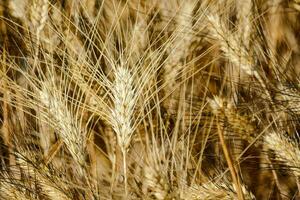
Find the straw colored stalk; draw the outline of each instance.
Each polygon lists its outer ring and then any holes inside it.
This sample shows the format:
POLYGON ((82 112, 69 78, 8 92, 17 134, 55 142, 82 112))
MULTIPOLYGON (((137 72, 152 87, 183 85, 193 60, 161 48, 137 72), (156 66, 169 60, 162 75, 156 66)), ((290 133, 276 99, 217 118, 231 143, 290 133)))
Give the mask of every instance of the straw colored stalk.
POLYGON ((220 98, 215 98, 215 101, 211 101, 210 105, 214 111, 215 116, 216 114, 217 124, 217 130, 225 158, 228 165, 231 176, 233 180, 233 188, 234 186, 237 190, 237 195, 239 200, 245 200, 244 195, 242 191, 241 185, 241 181, 238 174, 233 162, 229 151, 225 141, 224 134, 224 130, 220 125, 220 117, 224 119, 224 114, 223 116, 218 114, 219 113, 218 110, 219 110, 223 111, 220 113, 224 113, 225 112, 224 101, 220 98))

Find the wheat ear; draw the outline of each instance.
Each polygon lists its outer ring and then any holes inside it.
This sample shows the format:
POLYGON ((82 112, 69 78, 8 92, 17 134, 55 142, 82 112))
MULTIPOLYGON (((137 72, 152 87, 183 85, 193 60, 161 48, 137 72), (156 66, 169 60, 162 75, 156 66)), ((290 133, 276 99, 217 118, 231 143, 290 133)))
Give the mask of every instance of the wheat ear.
POLYGON ((33 0, 32 5, 30 9, 30 22, 31 28, 33 33, 36 34, 37 41, 39 42, 40 38, 41 31, 42 31, 45 25, 48 18, 48 14, 49 4, 48 0, 33 0))
MULTIPOLYGON (((209 182, 201 185, 196 185, 196 184, 192 186, 187 188, 187 190, 182 198, 185 200, 196 200, 200 199, 209 200, 214 200, 218 199, 223 200, 228 200, 237 199, 236 191, 235 188, 230 187, 226 182, 222 182, 218 184, 213 182, 209 182)), ((255 199, 254 195, 250 192, 247 189, 243 184, 242 186, 242 190, 245 196, 245 200, 251 200, 255 199)))
POLYGON ((295 141, 290 140, 279 134, 275 132, 272 132, 267 135, 264 137, 265 144, 269 149, 273 150, 278 158, 285 161, 291 168, 295 168, 294 174, 298 177, 300 176, 300 171, 297 169, 300 165, 300 151, 298 145, 295 141))
POLYGON ((258 81, 259 83, 263 88, 267 95, 269 99, 272 99, 263 80, 263 79, 256 69, 254 69, 254 61, 250 55, 249 55, 248 51, 237 39, 236 35, 230 32, 222 22, 219 16, 214 14, 210 14, 212 15, 208 15, 208 20, 211 24, 210 29, 211 35, 220 42, 220 46, 221 50, 225 53, 226 57, 234 64, 238 67, 246 74, 250 76, 254 76, 258 81))
POLYGON ((127 149, 130 143, 131 137, 133 133, 133 124, 132 120, 134 109, 136 96, 133 83, 133 78, 128 69, 122 66, 115 68, 114 71, 115 77, 115 81, 112 90, 112 95, 113 99, 114 107, 111 114, 111 120, 112 126, 116 134, 118 143, 121 149, 123 156, 123 161, 124 179, 125 177, 124 183, 126 196, 128 195, 127 180, 127 176, 126 155, 127 149))
POLYGON ((66 145, 67 148, 70 152, 72 156, 78 164, 83 165, 85 162, 85 157, 84 153, 85 145, 85 141, 82 139, 86 137, 81 133, 80 125, 77 123, 72 114, 69 110, 67 106, 67 102, 62 99, 63 97, 59 96, 58 92, 53 84, 49 81, 50 82, 44 82, 42 90, 39 91, 41 103, 46 107, 46 112, 50 115, 49 117, 53 119, 55 124, 55 128, 66 145))
POLYGON ((249 48, 251 40, 252 24, 251 19, 252 21, 252 0, 246 0, 242 1, 236 0, 237 6, 237 16, 239 20, 239 22, 238 26, 239 30, 238 31, 241 36, 242 41, 243 39, 243 43, 247 49, 248 48, 249 48))
POLYGON ((6 172, 5 172, 0 175, 3 177, 0 177, 6 181, 1 181, 0 186, 0 197, 6 200, 12 200, 10 199, 21 200, 27 200, 31 198, 26 195, 24 188, 23 190, 19 188, 18 187, 18 183, 14 183, 6 172))

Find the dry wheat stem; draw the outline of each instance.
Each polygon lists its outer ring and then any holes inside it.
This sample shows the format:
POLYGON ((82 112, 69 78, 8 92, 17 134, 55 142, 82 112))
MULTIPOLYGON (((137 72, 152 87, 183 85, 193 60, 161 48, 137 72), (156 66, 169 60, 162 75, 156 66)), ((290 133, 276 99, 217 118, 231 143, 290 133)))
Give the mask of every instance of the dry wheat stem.
POLYGON ((226 145, 223 132, 220 127, 218 117, 217 115, 217 125, 219 137, 222 146, 223 152, 224 154, 232 177, 234 185, 237 190, 237 195, 239 200, 244 200, 244 195, 241 186, 241 182, 235 169, 230 157, 230 155, 226 146, 226 145))

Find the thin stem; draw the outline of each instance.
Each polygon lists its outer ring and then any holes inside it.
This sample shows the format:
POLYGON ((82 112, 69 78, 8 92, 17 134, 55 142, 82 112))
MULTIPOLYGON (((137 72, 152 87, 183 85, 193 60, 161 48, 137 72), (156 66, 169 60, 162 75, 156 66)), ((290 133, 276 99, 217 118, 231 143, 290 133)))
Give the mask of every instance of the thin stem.
POLYGON ((128 189, 127 176, 127 172, 126 157, 126 149, 124 148, 122 148, 123 159, 123 163, 124 177, 124 184, 125 194, 125 198, 129 197, 128 196, 128 189))
POLYGON ((240 181, 237 175, 233 164, 231 160, 230 155, 225 142, 223 131, 220 127, 219 122, 218 115, 217 118, 217 125, 218 133, 222 148, 225 158, 227 163, 233 180, 233 184, 236 186, 237 194, 239 200, 244 200, 244 196, 242 190, 240 186, 240 181))

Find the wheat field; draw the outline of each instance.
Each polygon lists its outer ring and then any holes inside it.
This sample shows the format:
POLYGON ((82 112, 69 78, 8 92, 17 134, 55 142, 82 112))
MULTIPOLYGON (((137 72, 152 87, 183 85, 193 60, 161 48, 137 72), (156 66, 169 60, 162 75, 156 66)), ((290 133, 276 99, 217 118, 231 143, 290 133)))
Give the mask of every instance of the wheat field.
POLYGON ((300 0, 0 0, 0 200, 91 200, 114 199, 173 200, 237 200, 300 199, 300 13, 300 0))

